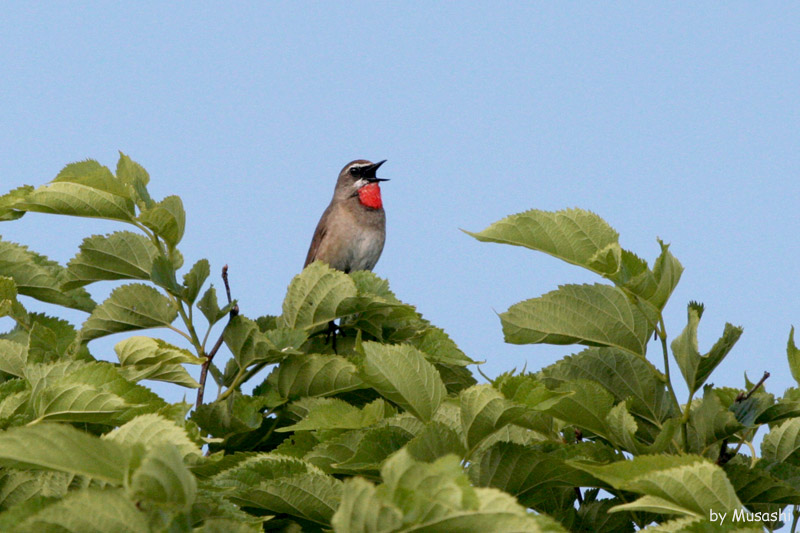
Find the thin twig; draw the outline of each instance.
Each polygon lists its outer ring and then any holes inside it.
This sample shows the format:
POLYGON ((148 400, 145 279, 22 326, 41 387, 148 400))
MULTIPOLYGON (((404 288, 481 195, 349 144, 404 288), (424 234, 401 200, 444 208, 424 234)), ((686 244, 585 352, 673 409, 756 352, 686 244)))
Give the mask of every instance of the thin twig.
MULTIPOLYGON (((196 403, 196 407, 202 406, 205 386, 209 367, 214 357, 223 343, 224 335, 224 328, 223 331, 215 344, 207 355, 205 360, 201 368, 197 398, 196 403)), ((222 277, 225 287, 228 304, 231 305, 231 293, 228 278, 228 265, 225 265, 222 270, 222 277)), ((233 305, 229 313, 229 318, 228 325, 234 317, 238 315, 239 311, 238 305, 233 305)))
POLYGON ((229 284, 228 279, 228 265, 224 265, 222 271, 222 277, 226 291, 226 293, 228 304, 230 304, 232 300, 231 297, 231 293, 229 284))
POLYGON ((742 392, 737 397, 735 401, 738 403, 748 399, 756 392, 770 376, 769 372, 765 371, 762 377, 746 394, 742 392))

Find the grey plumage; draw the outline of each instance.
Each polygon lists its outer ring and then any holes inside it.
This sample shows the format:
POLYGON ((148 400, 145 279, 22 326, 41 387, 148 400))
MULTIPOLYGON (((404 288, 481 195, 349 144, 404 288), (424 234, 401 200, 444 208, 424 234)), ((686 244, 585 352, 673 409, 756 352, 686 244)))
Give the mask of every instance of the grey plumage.
POLYGON ((346 272, 361 270, 372 270, 380 257, 384 246, 386 218, 384 209, 369 207, 361 202, 358 191, 361 187, 384 180, 375 176, 377 169, 384 161, 375 164, 365 160, 356 160, 345 166, 340 172, 331 202, 324 212, 316 228, 306 259, 304 267, 316 260, 324 261, 333 268, 346 272))

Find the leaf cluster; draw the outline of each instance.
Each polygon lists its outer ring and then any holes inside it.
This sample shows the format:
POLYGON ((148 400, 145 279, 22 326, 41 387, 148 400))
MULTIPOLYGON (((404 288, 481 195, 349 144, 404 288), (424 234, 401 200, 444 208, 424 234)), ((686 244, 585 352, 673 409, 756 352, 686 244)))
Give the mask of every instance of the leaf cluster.
MULTIPOLYGON (((388 282, 369 272, 343 273, 314 262, 291 281, 278 315, 248 316, 231 312, 236 302, 221 306, 214 286, 207 286, 211 264, 202 258, 180 276, 184 260, 178 248, 187 220, 177 195, 156 202, 148 192, 149 175, 123 153, 114 173, 93 160, 68 165, 48 185, 15 189, 0 198, 0 220, 13 221, 31 212, 109 219, 128 225, 127 230, 87 237, 65 267, 19 244, 0 239, 0 316, 12 317, 16 327, 0 336, 0 531, 421 531, 532 532, 756 530, 779 527, 784 509, 800 504, 800 395, 792 388, 780 398, 766 392, 763 381, 740 389, 707 384, 716 367, 729 355, 743 330, 728 324, 709 352, 701 354, 696 336, 704 308, 691 302, 684 331, 670 340, 662 313, 684 270, 663 241, 653 266, 619 245, 617 232, 597 215, 580 209, 514 214, 473 235, 478 240, 524 246, 597 273, 601 283, 566 286, 514 305, 499 316, 507 343, 581 344, 584 349, 534 373, 509 372, 479 385, 468 368, 475 364, 448 335, 391 292, 388 282), (57 317, 26 311, 23 296, 88 313, 79 328, 57 317), (145 386, 150 379, 200 391, 196 404, 169 404, 145 386), (100 361, 90 350, 93 339, 122 332, 136 332, 115 344, 116 361, 100 361), (97 305, 84 288, 91 283, 123 280, 105 301, 97 305), (668 368, 674 360, 689 396, 678 400, 668 368), (142 333, 160 327, 178 335, 176 344, 142 333), (217 384, 217 397, 203 403, 206 371, 217 384), (759 524, 730 519, 734 511, 758 513, 759 524), (211 327, 228 317, 219 341, 210 348, 211 327), (767 430, 758 456, 752 442, 763 426, 767 430), (202 366, 200 380, 192 378, 184 365, 202 366), (651 343, 661 348, 660 363, 647 352, 651 343), (329 338, 333 321, 338 321, 336 350, 329 338), (728 515, 726 524, 711 521, 711 511, 728 515), (229 353, 226 364, 217 366, 219 349, 229 353)), ((787 352, 792 373, 800 376, 800 355, 791 332, 787 352)))

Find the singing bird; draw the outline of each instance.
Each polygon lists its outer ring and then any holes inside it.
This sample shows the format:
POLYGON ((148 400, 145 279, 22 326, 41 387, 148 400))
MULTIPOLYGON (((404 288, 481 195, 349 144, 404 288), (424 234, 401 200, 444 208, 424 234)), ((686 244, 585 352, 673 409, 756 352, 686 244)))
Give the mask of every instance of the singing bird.
MULTIPOLYGON (((385 213, 383 207, 379 182, 389 180, 376 177, 376 171, 386 160, 375 163, 365 160, 355 160, 345 166, 339 174, 332 199, 318 223, 305 262, 304 267, 316 260, 320 260, 332 267, 346 273, 359 270, 372 270, 377 262, 383 250, 385 239, 385 213)), ((337 353, 337 327, 332 320, 329 324, 327 338, 332 340, 333 352, 337 353)))
POLYGON ((358 270, 372 270, 380 257, 384 246, 386 221, 381 196, 379 182, 389 180, 376 177, 376 171, 386 160, 375 163, 365 160, 355 160, 345 166, 340 172, 331 202, 324 212, 316 228, 305 262, 304 267, 316 260, 320 260, 332 267, 347 273, 358 270))

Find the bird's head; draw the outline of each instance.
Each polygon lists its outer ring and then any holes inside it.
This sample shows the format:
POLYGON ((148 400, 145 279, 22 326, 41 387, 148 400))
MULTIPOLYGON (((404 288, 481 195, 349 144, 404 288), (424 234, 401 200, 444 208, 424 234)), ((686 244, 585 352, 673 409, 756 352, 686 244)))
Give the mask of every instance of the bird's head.
POLYGON ((375 163, 365 160, 355 160, 346 165, 340 173, 337 184, 335 196, 342 200, 357 196, 362 204, 377 210, 382 207, 379 183, 388 179, 376 177, 376 173, 378 169, 386 160, 375 163))

